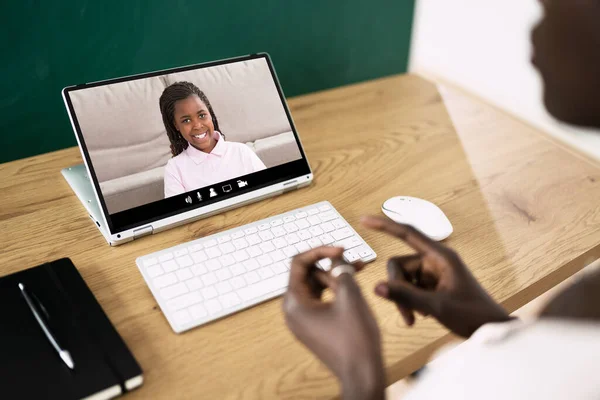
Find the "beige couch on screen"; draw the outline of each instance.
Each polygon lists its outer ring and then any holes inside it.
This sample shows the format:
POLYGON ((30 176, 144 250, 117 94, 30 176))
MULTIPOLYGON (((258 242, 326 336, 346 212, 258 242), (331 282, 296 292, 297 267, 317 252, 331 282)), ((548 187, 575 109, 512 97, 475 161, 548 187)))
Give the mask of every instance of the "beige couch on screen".
POLYGON ((266 62, 259 59, 218 67, 178 73, 77 91, 72 93, 73 105, 109 211, 114 213, 164 198, 163 178, 164 167, 171 156, 170 145, 162 120, 159 108, 159 98, 165 88, 174 82, 186 80, 194 83, 207 95, 218 118, 219 124, 228 141, 243 142, 256 152, 268 168, 301 158, 300 153, 266 62))

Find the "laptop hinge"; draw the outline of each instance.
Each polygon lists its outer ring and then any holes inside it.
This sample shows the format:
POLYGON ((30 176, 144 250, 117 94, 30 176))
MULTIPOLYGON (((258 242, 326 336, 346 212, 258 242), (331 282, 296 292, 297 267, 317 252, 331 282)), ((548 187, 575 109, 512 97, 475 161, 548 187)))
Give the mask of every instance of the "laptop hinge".
POLYGON ((153 227, 150 225, 133 230, 133 238, 134 240, 151 234, 153 233, 153 227))

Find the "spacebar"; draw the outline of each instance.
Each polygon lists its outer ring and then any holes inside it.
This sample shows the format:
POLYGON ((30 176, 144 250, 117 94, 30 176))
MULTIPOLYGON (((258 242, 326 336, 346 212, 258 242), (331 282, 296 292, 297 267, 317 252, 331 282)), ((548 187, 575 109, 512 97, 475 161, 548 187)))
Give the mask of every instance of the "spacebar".
POLYGON ((287 287, 288 283, 289 274, 283 274, 270 278, 266 279, 251 286, 240 289, 237 293, 241 297, 243 301, 248 301, 253 299, 267 294, 280 289, 287 287))

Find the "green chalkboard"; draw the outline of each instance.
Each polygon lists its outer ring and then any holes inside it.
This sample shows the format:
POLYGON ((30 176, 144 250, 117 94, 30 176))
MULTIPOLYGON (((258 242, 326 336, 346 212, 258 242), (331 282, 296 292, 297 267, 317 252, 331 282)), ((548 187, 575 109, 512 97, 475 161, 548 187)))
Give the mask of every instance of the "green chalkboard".
POLYGON ((65 86, 259 52, 270 53, 287 97, 406 71, 414 4, 414 0, 216 0, 145 0, 61 1, 2 0, 0 7, 1 60, 0 65, 0 110, 1 116, 0 163, 77 145, 59 92, 65 86))

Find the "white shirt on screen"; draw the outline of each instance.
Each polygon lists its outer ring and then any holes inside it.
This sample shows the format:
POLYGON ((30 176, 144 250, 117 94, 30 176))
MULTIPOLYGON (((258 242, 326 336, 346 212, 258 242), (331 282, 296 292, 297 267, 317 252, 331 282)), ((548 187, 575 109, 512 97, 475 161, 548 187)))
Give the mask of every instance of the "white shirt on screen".
POLYGON ((213 132, 218 142, 210 153, 206 153, 189 145, 183 152, 169 160, 165 168, 164 179, 164 186, 165 198, 179 194, 255 172, 266 169, 265 165, 255 153, 245 144, 234 142, 227 142, 218 131, 213 132))
POLYGON ((515 400, 600 399, 600 323, 586 322, 574 320, 557 320, 541 319, 529 323, 517 321, 500 324, 489 324, 482 327, 467 341, 437 358, 428 365, 411 390, 401 400, 441 399, 446 400, 483 400, 515 400))

